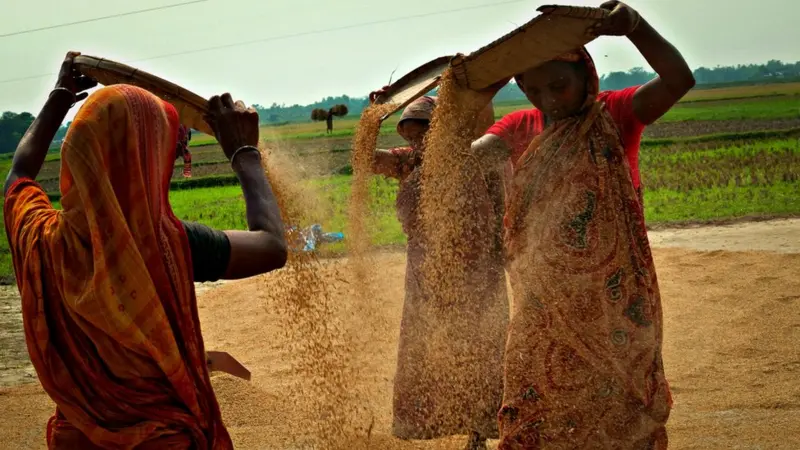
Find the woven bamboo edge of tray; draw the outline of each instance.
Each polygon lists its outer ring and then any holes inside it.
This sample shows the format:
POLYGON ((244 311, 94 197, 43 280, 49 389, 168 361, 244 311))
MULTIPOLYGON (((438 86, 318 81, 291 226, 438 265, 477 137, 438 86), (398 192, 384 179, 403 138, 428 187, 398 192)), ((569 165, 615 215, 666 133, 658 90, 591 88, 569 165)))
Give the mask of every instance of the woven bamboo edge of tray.
POLYGON ((488 50, 498 46, 519 34, 527 31, 537 23, 546 20, 551 16, 559 16, 572 17, 580 19, 590 19, 599 20, 607 17, 608 11, 604 9, 592 7, 553 5, 544 5, 537 8, 537 11, 542 13, 527 23, 519 27, 507 34, 479 49, 473 52, 464 58, 465 63, 478 57, 483 53, 488 50))
POLYGON ((213 135, 213 130, 204 119, 209 110, 208 101, 196 94, 174 83, 133 67, 107 59, 86 55, 80 55, 75 58, 74 63, 76 67, 81 73, 94 78, 101 84, 105 85, 122 84, 129 84, 141 87, 175 106, 179 113, 184 124, 207 134, 213 135))
MULTIPOLYGON (((459 54, 437 58, 418 67, 405 75, 392 84, 384 95, 376 99, 377 104, 391 103, 392 98, 405 89, 411 84, 425 74, 441 67, 439 72, 443 72, 449 68, 453 73, 454 77, 459 85, 470 88, 475 88, 470 84, 468 67, 478 59, 521 34, 528 32, 540 22, 550 20, 554 17, 569 17, 583 20, 598 21, 608 16, 608 10, 592 7, 556 5, 543 5, 536 10, 541 13, 525 24, 517 28, 511 32, 467 55, 459 54)), ((441 74, 424 85, 403 102, 398 102, 393 110, 384 115, 381 119, 383 121, 415 100, 436 87, 440 83, 441 74)), ((588 37, 583 40, 587 43, 593 39, 588 37)), ((497 64, 503 64, 499 60, 497 64)))

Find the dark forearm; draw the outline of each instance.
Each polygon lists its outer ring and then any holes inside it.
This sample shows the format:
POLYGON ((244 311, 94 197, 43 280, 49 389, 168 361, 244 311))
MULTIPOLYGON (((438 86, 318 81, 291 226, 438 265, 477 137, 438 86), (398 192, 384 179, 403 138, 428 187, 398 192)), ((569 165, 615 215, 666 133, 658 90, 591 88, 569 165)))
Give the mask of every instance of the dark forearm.
POLYGON ((6 181, 6 189, 14 180, 24 177, 34 179, 38 174, 43 164, 51 143, 74 101, 74 97, 67 92, 61 91, 55 91, 47 101, 39 114, 23 136, 15 152, 10 172, 6 181))
POLYGON ((695 82, 692 72, 685 60, 678 50, 658 33, 643 17, 638 26, 629 36, 630 41, 634 44, 648 63, 659 76, 666 87, 680 97, 693 87, 695 82))
POLYGON ((233 167, 242 187, 246 208, 246 215, 249 231, 263 231, 278 236, 283 240, 284 228, 279 207, 269 182, 262 168, 258 153, 252 152, 243 152, 237 155, 233 163, 233 167))

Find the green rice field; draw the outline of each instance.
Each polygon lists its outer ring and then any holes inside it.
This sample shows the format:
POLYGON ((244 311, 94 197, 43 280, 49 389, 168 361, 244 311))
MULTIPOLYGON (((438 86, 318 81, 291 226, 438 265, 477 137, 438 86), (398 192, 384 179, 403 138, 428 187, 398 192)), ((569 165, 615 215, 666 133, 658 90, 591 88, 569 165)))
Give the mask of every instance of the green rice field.
MULTIPOLYGON (((678 226, 688 223, 728 221, 734 219, 794 216, 800 214, 800 82, 782 85, 750 86, 693 91, 660 121, 647 129, 640 156, 640 164, 645 195, 645 215, 650 226, 678 226)), ((335 123, 336 131, 333 136, 325 136, 324 123, 301 123, 262 128, 265 145, 292 158, 305 180, 306 186, 320 206, 311 216, 327 230, 347 232, 346 213, 351 177, 346 175, 356 118, 345 118, 335 123)), ((227 161, 211 137, 200 135, 193 139, 193 179, 183 182, 179 169, 175 171, 170 197, 174 211, 181 219, 197 221, 221 229, 245 229, 244 203, 227 161)), ((372 242, 378 246, 401 245, 406 241, 393 211, 397 182, 376 177, 372 181, 372 242)), ((39 177, 40 183, 57 199, 58 188, 59 154, 50 154, 39 177)), ((13 277, 7 241, 3 238, 0 242, 0 280, 12 283, 13 277)), ((385 147, 403 144, 394 131, 396 116, 385 123, 379 145, 385 147)), ((496 105, 496 117, 530 105, 496 105)), ((7 172, 10 166, 10 157, 0 158, 0 170, 7 172)), ((343 252, 343 245, 333 245, 327 251, 343 252)))

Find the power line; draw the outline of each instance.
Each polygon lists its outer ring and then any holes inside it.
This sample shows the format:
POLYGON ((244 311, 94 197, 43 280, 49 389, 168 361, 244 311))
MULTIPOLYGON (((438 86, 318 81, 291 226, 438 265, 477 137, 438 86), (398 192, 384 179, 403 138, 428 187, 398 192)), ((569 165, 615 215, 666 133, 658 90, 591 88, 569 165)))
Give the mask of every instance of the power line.
POLYGON ((77 21, 38 28, 20 31, 4 34, 0 34, 0 38, 2 38, 19 35, 59 28, 105 20, 108 19, 134 15, 184 6, 192 4, 207 2, 209 0, 194 0, 181 3, 168 5, 132 11, 77 21))
MULTIPOLYGON (((181 56, 216 50, 281 40, 345 30, 368 26, 416 19, 440 15, 445 15, 458 12, 481 9, 508 4, 519 3, 531 0, 507 0, 505 1, 492 3, 451 9, 378 20, 322 29, 288 34, 226 44, 165 54, 123 62, 127 64, 181 56)), ((0 84, 3 84, 47 77, 57 75, 54 73, 44 74, 11 79, 1 80, 0 84)))
POLYGON ((351 29, 373 25, 389 23, 454 13, 463 11, 481 9, 501 5, 524 2, 532 0, 508 0, 503 2, 499 2, 432 12, 366 22, 318 30, 314 30, 283 35, 238 42, 234 43, 167 54, 135 60, 130 62, 140 62, 192 54, 209 51, 280 40, 351 29))

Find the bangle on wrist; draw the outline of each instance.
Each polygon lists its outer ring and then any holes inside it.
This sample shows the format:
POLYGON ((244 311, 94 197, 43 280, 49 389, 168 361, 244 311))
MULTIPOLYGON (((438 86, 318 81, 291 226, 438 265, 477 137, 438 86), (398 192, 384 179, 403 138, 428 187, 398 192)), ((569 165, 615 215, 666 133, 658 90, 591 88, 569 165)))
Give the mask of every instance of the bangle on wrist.
POLYGON ((237 149, 232 155, 230 159, 230 162, 233 167, 233 163, 234 164, 236 156, 243 152, 247 152, 252 151, 256 152, 259 156, 260 158, 260 152, 258 148, 254 146, 249 145, 245 145, 237 149))
POLYGON ((52 90, 49 96, 50 97, 51 97, 57 92, 64 91, 62 92, 67 92, 72 98, 72 103, 70 107, 74 106, 77 101, 77 96, 75 93, 68 89, 63 87, 57 87, 52 90))

